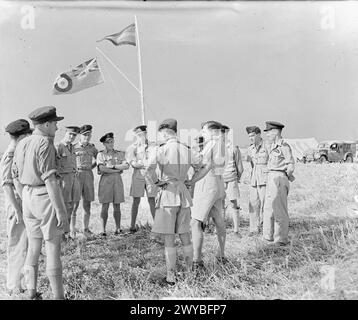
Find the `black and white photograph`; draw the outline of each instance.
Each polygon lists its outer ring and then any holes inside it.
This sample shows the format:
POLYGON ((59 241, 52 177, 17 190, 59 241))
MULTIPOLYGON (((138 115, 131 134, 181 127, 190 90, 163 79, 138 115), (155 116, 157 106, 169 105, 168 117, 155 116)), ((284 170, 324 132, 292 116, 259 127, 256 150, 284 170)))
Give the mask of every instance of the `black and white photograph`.
POLYGON ((147 316, 163 318, 177 315, 223 317, 239 312, 238 300, 357 300, 358 293, 358 1, 10 1, 0 1, 0 300, 130 300, 121 313, 136 319, 147 316), (160 306, 156 303, 169 300, 176 303, 160 306))

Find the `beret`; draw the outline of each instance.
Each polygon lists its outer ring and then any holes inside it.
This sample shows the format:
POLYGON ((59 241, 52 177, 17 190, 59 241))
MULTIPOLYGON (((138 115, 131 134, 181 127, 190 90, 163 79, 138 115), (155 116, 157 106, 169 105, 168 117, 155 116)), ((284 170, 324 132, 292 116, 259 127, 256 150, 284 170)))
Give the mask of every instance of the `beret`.
POLYGON ((83 125, 82 127, 81 125, 79 132, 80 134, 84 134, 88 132, 92 131, 92 126, 90 125, 83 125))
POLYGON ((104 143, 108 141, 109 139, 113 139, 114 138, 114 134, 111 132, 109 133, 107 133, 100 138, 100 142, 104 143))
POLYGON ((53 106, 46 106, 44 107, 38 108, 33 111, 29 114, 29 118, 33 121, 34 124, 39 124, 44 123, 50 121, 59 121, 64 119, 64 117, 57 116, 56 112, 56 108, 53 106))
POLYGON ((248 134, 253 133, 260 134, 261 132, 260 128, 256 126, 249 126, 245 128, 247 129, 246 130, 248 134))
POLYGON ((158 128, 158 131, 163 129, 166 128, 174 130, 176 133, 177 131, 177 120, 173 119, 164 119, 160 124, 158 128))
POLYGON ((28 121, 24 119, 19 119, 10 123, 6 126, 5 131, 12 135, 17 136, 28 133, 32 133, 33 129, 29 127, 31 126, 30 125, 28 121))
POLYGON ((266 129, 264 129, 264 131, 268 131, 272 129, 280 129, 284 128, 284 125, 278 122, 274 121, 266 121, 266 129))

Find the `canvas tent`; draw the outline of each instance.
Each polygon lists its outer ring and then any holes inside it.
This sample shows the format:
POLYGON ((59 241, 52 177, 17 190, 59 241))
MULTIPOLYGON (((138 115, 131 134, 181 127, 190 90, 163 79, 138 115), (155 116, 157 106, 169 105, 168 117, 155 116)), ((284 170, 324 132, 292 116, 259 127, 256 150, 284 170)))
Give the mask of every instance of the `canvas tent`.
POLYGON ((299 159, 301 160, 305 151, 309 149, 313 149, 317 148, 318 144, 317 140, 314 138, 291 139, 286 139, 285 137, 284 141, 286 141, 291 147, 293 155, 295 160, 299 159))

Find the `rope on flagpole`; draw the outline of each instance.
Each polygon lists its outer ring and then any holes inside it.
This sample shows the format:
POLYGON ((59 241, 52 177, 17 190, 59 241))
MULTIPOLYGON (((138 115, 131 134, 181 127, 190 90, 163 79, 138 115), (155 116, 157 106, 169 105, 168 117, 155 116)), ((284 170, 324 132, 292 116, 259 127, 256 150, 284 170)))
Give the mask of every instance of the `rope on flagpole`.
POLYGON ((116 95, 118 95, 120 101, 124 108, 120 108, 124 110, 124 115, 127 121, 132 123, 132 124, 136 121, 133 121, 134 117, 126 110, 129 109, 123 98, 117 89, 115 83, 111 74, 107 68, 105 64, 103 64, 106 71, 108 75, 112 86, 114 90, 116 95), (131 119, 133 120, 130 120, 131 119))
POLYGON ((137 53, 138 57, 139 73, 140 84, 141 104, 142 122, 145 126, 146 122, 145 112, 144 97, 143 83, 142 76, 142 72, 141 53, 140 45, 139 32, 137 20, 137 16, 136 15, 134 16, 135 20, 136 40, 137 48, 138 46, 137 53))
POLYGON ((97 47, 95 48, 105 57, 118 72, 120 72, 121 75, 135 88, 137 92, 141 94, 141 91, 134 85, 132 81, 131 82, 128 78, 119 68, 104 52, 97 47))

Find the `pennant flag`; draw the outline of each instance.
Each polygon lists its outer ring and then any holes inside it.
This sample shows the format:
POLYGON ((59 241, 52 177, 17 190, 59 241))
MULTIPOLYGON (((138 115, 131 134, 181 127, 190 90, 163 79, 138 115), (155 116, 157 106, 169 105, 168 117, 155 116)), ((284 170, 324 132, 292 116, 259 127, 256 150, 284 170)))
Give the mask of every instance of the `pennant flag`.
POLYGON ((69 94, 73 93, 95 86, 104 82, 104 80, 96 58, 93 58, 79 65, 73 69, 69 71, 62 73, 57 77, 55 81, 53 90, 53 94, 69 94))
POLYGON ((135 24, 133 23, 121 31, 121 32, 110 35, 107 36, 102 39, 97 41, 98 42, 105 40, 108 40, 114 44, 115 46, 124 45, 126 44, 136 46, 136 35, 135 24))

